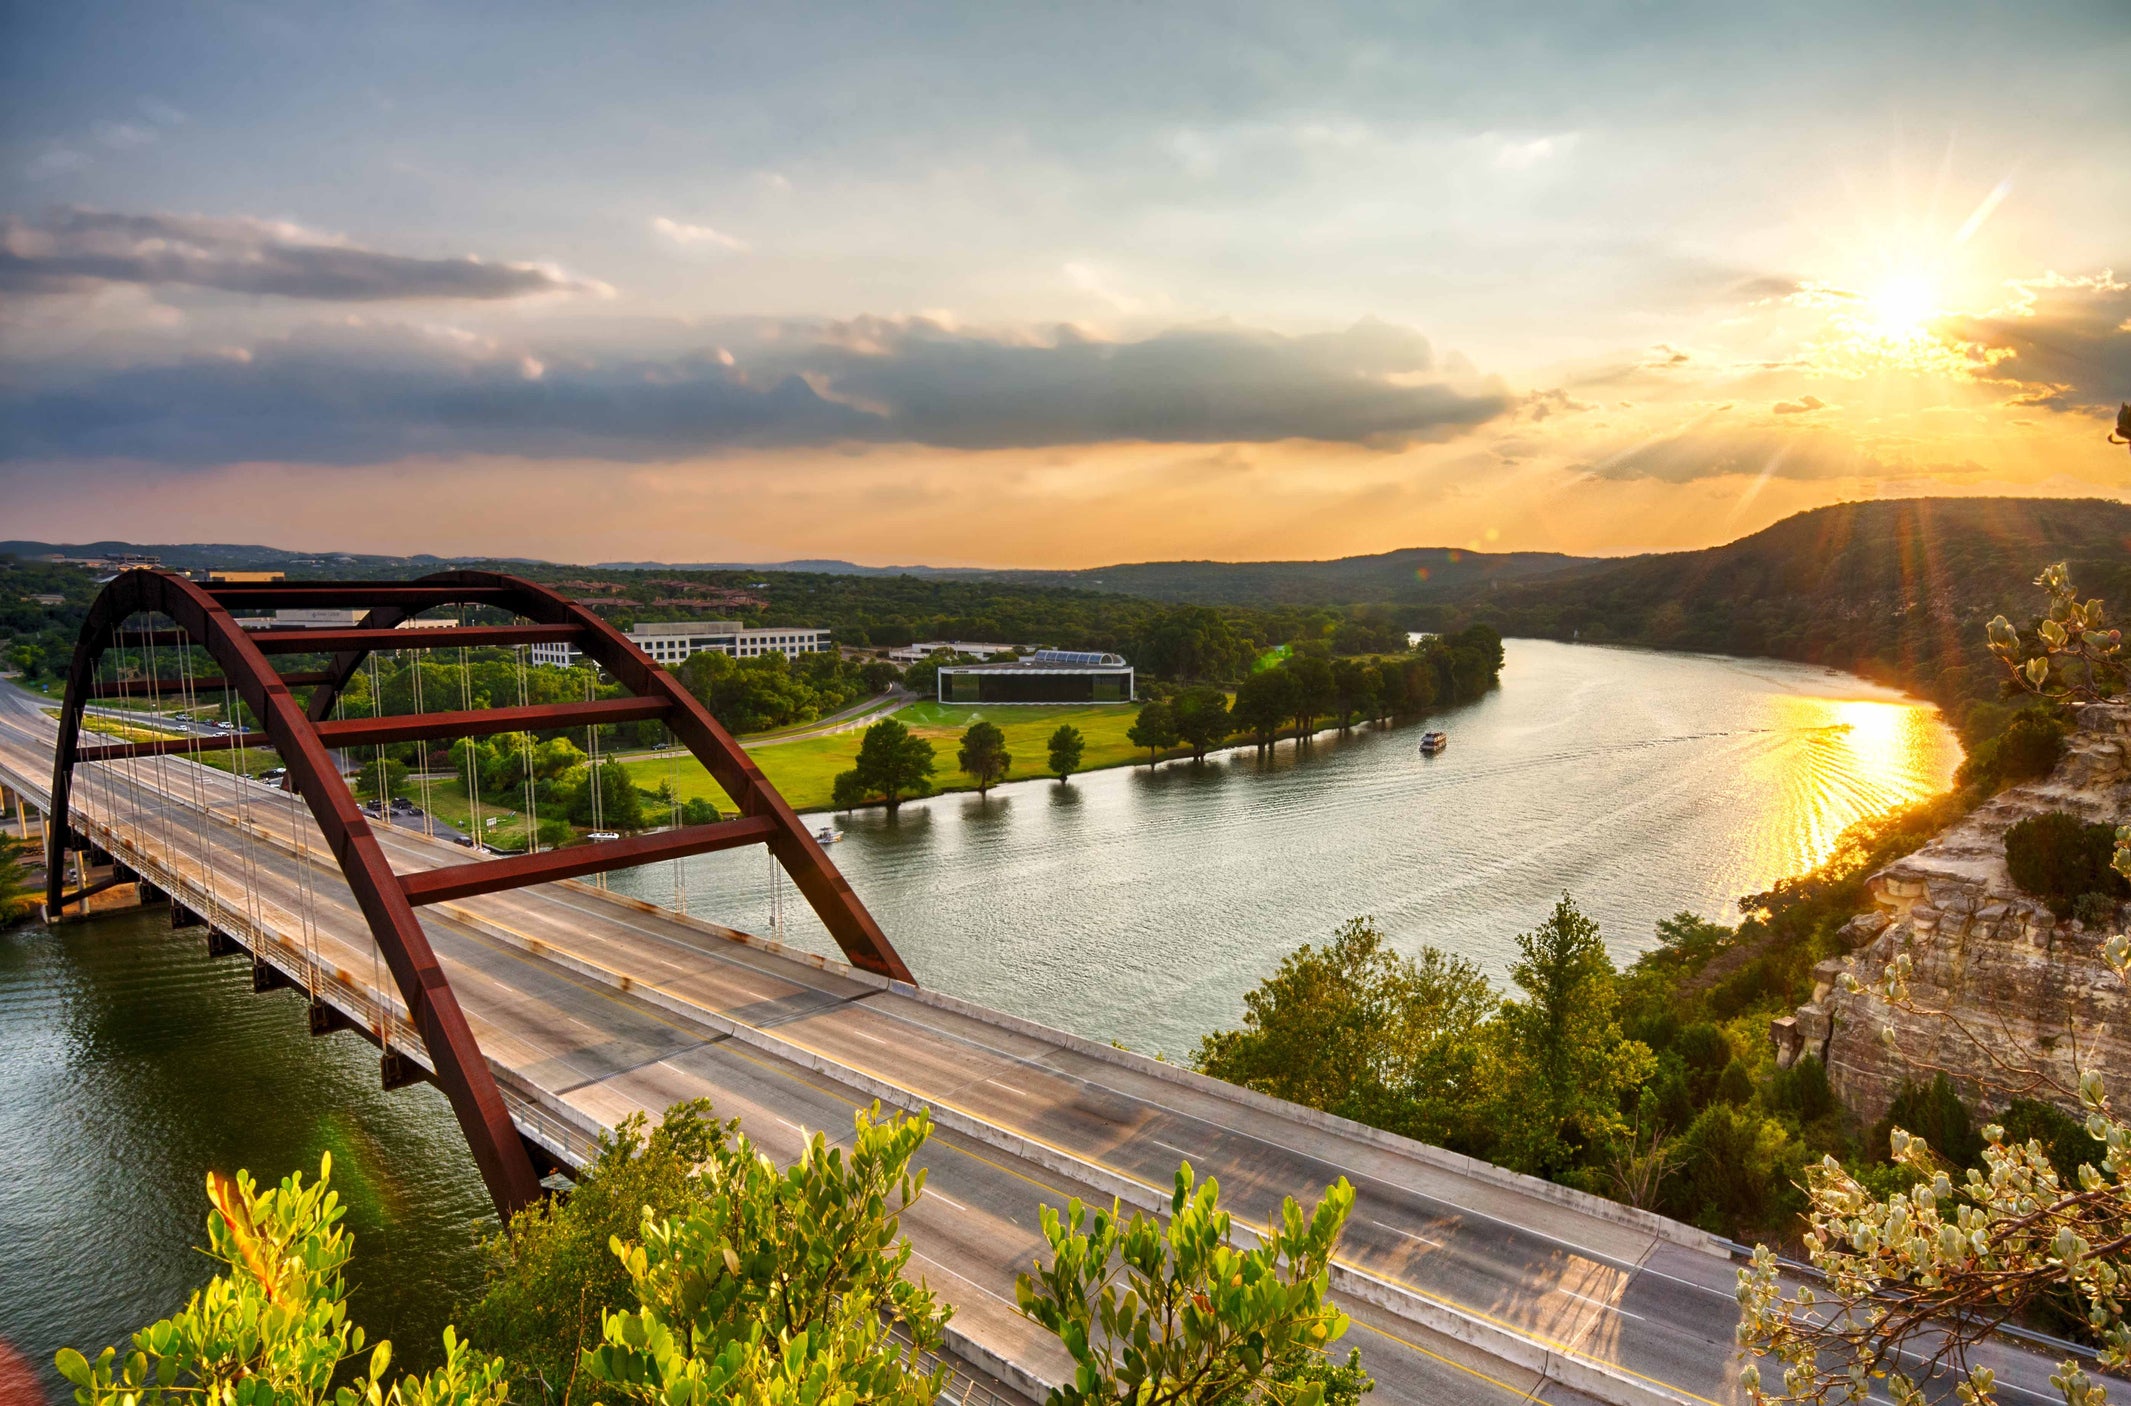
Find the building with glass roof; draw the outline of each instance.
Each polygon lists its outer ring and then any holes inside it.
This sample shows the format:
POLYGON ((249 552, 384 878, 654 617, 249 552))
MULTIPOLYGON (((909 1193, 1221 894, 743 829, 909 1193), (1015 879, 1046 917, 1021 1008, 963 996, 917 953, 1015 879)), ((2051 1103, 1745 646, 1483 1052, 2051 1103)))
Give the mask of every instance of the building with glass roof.
POLYGON ((1008 662, 942 666, 938 671, 938 700, 943 703, 1044 704, 1075 703, 1129 703, 1135 701, 1135 671, 1122 656, 1113 653, 1045 649, 1008 662))

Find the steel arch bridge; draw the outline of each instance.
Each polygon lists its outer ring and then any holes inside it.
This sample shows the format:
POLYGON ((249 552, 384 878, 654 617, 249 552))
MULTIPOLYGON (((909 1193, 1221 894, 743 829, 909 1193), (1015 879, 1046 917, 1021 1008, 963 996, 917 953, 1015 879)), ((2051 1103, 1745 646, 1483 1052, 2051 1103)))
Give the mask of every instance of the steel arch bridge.
POLYGON ((167 571, 136 569, 116 576, 96 599, 83 625, 70 666, 51 786, 47 910, 55 917, 88 891, 65 892, 65 854, 84 845, 68 820, 76 765, 245 747, 273 747, 323 836, 368 924, 500 1213, 506 1217, 541 1196, 538 1173, 414 910, 423 905, 754 844, 765 844, 855 967, 914 985, 914 978, 870 914, 784 799, 702 704, 607 621, 529 580, 498 573, 450 570, 407 582, 201 584, 167 571), (395 873, 331 754, 337 748, 596 726, 658 720, 706 767, 740 811, 735 819, 404 874, 395 873), (358 668, 376 651, 567 643, 622 685, 628 696, 575 702, 334 720, 335 703, 358 668), (92 699, 178 693, 226 690, 246 704, 261 730, 164 740, 81 746, 85 708, 92 699), (217 677, 99 680, 100 663, 135 646, 203 649, 223 672, 217 677), (231 608, 250 611, 290 608, 354 608, 368 611, 353 629, 248 629, 239 626, 231 608), (399 629, 421 612, 442 606, 486 607, 516 617, 510 624, 399 629), (283 655, 331 656, 322 672, 282 674, 270 660, 283 655), (291 690, 311 689, 302 706, 291 690))

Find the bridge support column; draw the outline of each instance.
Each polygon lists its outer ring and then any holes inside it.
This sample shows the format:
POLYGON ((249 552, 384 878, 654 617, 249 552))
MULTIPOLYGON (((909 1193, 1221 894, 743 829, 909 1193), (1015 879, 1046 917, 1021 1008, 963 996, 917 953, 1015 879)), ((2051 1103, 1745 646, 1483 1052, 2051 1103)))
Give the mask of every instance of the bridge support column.
POLYGON ((355 1029, 354 1023, 336 1007, 323 1000, 314 998, 308 1004, 309 1033, 315 1037, 320 1037, 345 1029, 355 1029))
POLYGON ((386 1092, 402 1088, 430 1079, 430 1075, 417 1062, 387 1045, 380 1056, 381 1086, 386 1092))
POLYGON ((255 955, 252 966, 252 988, 254 992, 266 992, 290 985, 288 978, 277 968, 255 955))
POLYGON ((169 910, 171 931, 205 926, 205 920, 182 904, 172 901, 169 910))
POLYGON ((142 906, 169 901, 169 896, 155 884, 144 879, 137 879, 138 901, 142 906))
POLYGON ((206 940, 207 955, 211 958, 217 958, 241 954, 246 950, 229 934, 217 928, 209 927, 206 940))

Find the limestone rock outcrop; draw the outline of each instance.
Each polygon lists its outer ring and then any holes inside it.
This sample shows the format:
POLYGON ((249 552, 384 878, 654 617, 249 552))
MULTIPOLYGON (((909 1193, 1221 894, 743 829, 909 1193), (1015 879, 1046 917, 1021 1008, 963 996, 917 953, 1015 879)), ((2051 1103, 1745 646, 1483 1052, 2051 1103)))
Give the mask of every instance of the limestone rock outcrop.
MULTIPOLYGON (((1926 1081, 1943 1069, 1972 1107, 2002 1108, 2004 1076, 1958 1027, 1963 1026, 2004 1058, 2045 1070, 2064 1086, 2076 1085, 2075 1066, 2099 1070, 2117 1108, 2131 1110, 2131 992, 2100 959, 2105 932, 2055 919, 2046 906, 2013 887, 2004 858, 2004 832, 2023 817, 2059 810, 2111 825, 2131 824, 2131 704, 2082 707, 2064 760, 2048 778, 2004 791, 1913 853, 1869 878, 1873 906, 1841 929, 1850 952, 1819 964, 1812 1001, 1771 1026, 1779 1063, 1787 1067, 1807 1051, 1821 1056, 1838 1096, 1867 1121, 1880 1118, 1905 1078, 1926 1081), (1927 1015, 1896 1010, 1875 994, 1889 965, 1900 952, 1911 958, 1910 997, 1927 1015), (1852 973, 1864 989, 1845 992, 1839 978, 1852 973)), ((2032 1094, 2078 1112, 2075 1104, 2038 1089, 2032 1094)))

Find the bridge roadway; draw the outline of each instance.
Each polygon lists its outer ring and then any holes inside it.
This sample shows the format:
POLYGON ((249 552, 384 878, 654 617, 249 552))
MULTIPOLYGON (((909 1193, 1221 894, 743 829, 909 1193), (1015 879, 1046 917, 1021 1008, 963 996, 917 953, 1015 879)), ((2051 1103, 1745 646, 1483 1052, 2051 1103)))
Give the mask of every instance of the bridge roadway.
MULTIPOLYGON (((1239 1224, 1263 1223, 1285 1194, 1308 1200, 1339 1174, 1358 1187, 1335 1284, 1382 1402, 1736 1401, 1733 1272, 1721 1243, 1679 1224, 1586 1198, 925 991, 917 991, 569 881, 422 908, 422 921, 522 1131, 574 1166, 602 1128, 703 1095, 774 1157, 790 1159, 808 1128, 848 1136, 853 1109, 871 1102, 935 1110, 927 1193, 903 1218, 919 1270, 954 1306, 965 1353, 1026 1387, 1069 1371, 1063 1351, 1012 1309, 1014 1277, 1042 1251, 1036 1205, 1079 1198, 1163 1207, 1179 1160, 1218 1178, 1239 1224)), ((394 1049, 427 1063, 311 819, 283 793, 172 758, 86 767, 78 772, 79 815, 98 841, 363 1027, 385 1029, 394 1049)), ((0 684, 0 779, 35 799, 46 795, 55 731, 45 701, 0 684)), ((401 872, 465 861, 465 849, 381 825, 380 839, 401 872)), ((2042 1358, 1993 1348, 2009 1400, 2052 1399, 2042 1358)))

